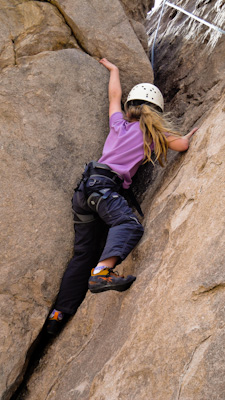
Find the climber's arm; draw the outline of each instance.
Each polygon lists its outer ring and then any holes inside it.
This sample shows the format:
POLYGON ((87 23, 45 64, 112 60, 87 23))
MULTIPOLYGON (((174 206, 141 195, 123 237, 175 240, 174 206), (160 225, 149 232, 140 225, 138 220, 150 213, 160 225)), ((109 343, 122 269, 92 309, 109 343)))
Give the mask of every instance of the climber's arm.
POLYGON ((198 129, 196 126, 195 128, 191 130, 188 134, 184 136, 178 137, 172 135, 167 137, 168 145, 169 148, 175 151, 182 152, 182 151, 186 151, 189 147, 189 141, 192 136, 197 130, 198 129))
POLYGON ((110 71, 110 75, 108 88, 109 98, 109 118, 113 113, 118 112, 122 112, 121 106, 121 102, 122 92, 120 81, 119 70, 115 65, 111 63, 105 58, 104 58, 99 61, 102 65, 103 65, 110 71))

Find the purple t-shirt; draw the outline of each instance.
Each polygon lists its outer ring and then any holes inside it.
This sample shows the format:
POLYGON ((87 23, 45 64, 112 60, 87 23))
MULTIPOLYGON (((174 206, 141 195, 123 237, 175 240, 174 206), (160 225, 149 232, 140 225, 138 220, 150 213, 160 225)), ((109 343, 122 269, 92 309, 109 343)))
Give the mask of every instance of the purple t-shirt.
MULTIPOLYGON (((116 172, 123 176, 124 180, 123 186, 126 190, 132 182, 132 178, 137 171, 139 166, 141 165, 144 158, 144 153, 143 134, 140 128, 139 121, 133 122, 129 122, 124 119, 122 112, 115 112, 109 119, 110 131, 104 145, 102 157, 97 161, 106 164, 116 172)), ((155 149, 153 143, 151 146, 151 150, 155 149)))

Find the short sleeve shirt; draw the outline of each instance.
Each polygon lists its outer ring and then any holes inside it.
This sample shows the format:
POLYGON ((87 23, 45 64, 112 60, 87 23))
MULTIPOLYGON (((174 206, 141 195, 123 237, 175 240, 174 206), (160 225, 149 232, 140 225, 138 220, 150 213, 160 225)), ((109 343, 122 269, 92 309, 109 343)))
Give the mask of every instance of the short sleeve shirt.
MULTIPOLYGON (((129 122, 125 120, 121 112, 115 112, 109 119, 110 130, 103 149, 102 157, 97 161, 106 164, 116 172, 123 176, 124 180, 123 186, 126 190, 132 182, 132 178, 142 163, 144 158, 144 149, 143 134, 140 128, 139 121, 129 122)), ((155 149, 153 143, 151 146, 151 150, 155 149)))

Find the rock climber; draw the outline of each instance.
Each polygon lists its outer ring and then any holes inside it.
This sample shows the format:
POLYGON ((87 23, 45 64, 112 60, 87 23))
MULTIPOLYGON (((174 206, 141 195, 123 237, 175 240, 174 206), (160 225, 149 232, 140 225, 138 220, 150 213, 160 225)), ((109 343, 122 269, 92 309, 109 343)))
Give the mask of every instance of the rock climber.
POLYGON ((190 137, 197 131, 196 127, 183 137, 176 132, 164 114, 164 100, 160 91, 156 86, 149 83, 142 83, 133 87, 128 96, 125 105, 125 115, 121 108, 122 89, 121 88, 119 70, 116 65, 104 58, 99 61, 110 73, 108 88, 109 104, 109 120, 110 130, 104 146, 101 158, 97 161, 92 161, 86 166, 80 182, 74 192, 73 201, 75 236, 74 256, 70 261, 64 274, 54 308, 47 321, 47 332, 56 336, 72 314, 73 316, 84 299, 88 288, 93 294, 109 290, 126 291, 137 278, 131 275, 125 277, 118 274, 113 268, 124 260, 140 240, 143 234, 143 227, 123 196, 119 193, 121 188, 128 189, 136 172, 141 164, 148 161, 152 162, 152 151, 162 167, 166 158, 168 148, 180 152, 188 150, 190 137))

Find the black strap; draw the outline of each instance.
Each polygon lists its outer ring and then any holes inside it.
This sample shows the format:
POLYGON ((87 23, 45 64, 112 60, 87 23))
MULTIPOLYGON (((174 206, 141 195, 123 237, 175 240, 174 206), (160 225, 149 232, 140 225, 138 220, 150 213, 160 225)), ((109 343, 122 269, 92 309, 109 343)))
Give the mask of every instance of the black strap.
POLYGON ((144 218, 144 215, 140 206, 140 205, 137 200, 130 186, 128 189, 126 189, 127 192, 132 204, 133 204, 136 209, 142 218, 143 216, 144 218))
MULTIPOLYGON (((75 191, 79 191, 79 187, 81 182, 86 182, 89 177, 93 174, 97 174, 96 173, 100 175, 109 177, 115 181, 115 182, 120 188, 124 180, 121 180, 119 176, 106 165, 94 162, 89 162, 91 163, 87 164, 86 165, 83 175, 82 173, 82 178, 75 190, 75 191), (101 167, 104 166, 103 168, 101 167)), ((128 189, 122 189, 127 193, 129 197, 131 202, 136 209, 140 215, 141 217, 145 217, 140 206, 131 188, 131 187, 128 189)), ((85 190, 85 184, 84 186, 84 192, 85 190)))
POLYGON ((86 179, 92 176, 93 175, 99 175, 103 176, 108 177, 114 181, 118 186, 122 185, 123 181, 122 177, 118 176, 120 175, 114 171, 109 167, 106 165, 92 161, 88 164, 87 164, 84 172, 82 176, 82 180, 86 179))

